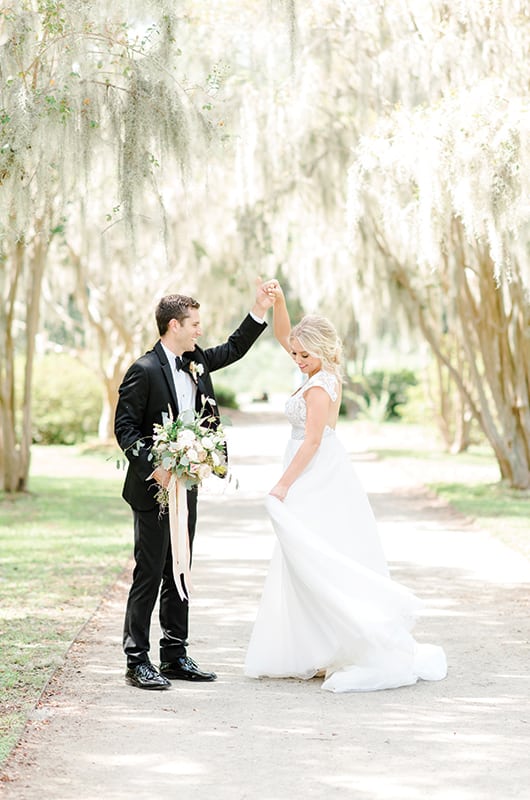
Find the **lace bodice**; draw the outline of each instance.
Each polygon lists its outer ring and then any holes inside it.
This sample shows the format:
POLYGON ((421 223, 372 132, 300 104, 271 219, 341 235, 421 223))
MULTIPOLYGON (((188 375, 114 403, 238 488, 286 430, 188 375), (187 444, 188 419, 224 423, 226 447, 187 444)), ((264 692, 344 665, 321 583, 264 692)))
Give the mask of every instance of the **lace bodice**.
MULTIPOLYGON (((292 438, 297 439, 303 439, 305 430, 306 418, 306 404, 304 396, 305 392, 310 388, 318 386, 324 389, 333 401, 337 400, 338 382, 337 377, 332 373, 321 370, 307 380, 287 401, 285 405, 285 412, 288 420, 292 426, 292 438)), ((324 436, 329 434, 333 429, 326 425, 324 432, 324 436)))

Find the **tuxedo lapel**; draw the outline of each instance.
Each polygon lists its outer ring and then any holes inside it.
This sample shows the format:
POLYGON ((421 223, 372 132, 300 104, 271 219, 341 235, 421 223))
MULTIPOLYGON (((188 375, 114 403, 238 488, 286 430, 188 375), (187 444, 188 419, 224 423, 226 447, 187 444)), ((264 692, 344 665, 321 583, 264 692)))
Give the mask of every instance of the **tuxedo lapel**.
POLYGON ((167 385, 171 398, 175 414, 175 416, 178 416, 179 410, 178 402, 176 394, 173 376, 171 366, 167 360, 166 355, 159 341, 154 348, 159 360, 163 377, 167 385))
POLYGON ((196 411, 201 412, 204 417, 212 419, 220 420, 220 414, 217 405, 211 381, 207 375, 203 376, 205 377, 199 376, 197 385, 196 406, 196 411))
POLYGON ((198 376, 197 385, 197 395, 196 402, 199 407, 199 410, 202 408, 203 402, 203 396, 204 398, 208 397, 208 390, 205 384, 204 380, 202 376, 198 376))

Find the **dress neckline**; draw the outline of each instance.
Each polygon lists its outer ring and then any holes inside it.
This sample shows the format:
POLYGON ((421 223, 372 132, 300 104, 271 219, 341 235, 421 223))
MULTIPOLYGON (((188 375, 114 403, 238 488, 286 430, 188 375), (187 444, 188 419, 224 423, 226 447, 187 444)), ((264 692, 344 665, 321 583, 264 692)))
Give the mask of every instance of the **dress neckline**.
POLYGON ((334 378, 338 383, 338 378, 334 373, 324 369, 320 369, 315 373, 307 378, 290 396, 291 399, 296 396, 299 392, 306 388, 309 383, 315 378, 319 375, 328 375, 334 378))
POLYGON ((291 398, 297 395, 312 379, 321 373, 325 372, 325 370, 320 369, 311 376, 308 376, 308 377, 305 382, 301 384, 290 396, 291 398))

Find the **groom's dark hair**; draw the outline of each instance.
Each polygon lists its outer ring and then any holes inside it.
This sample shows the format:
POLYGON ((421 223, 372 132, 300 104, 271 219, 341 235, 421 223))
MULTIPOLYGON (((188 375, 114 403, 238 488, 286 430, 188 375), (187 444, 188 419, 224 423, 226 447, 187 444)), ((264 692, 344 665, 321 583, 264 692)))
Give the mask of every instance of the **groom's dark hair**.
POLYGON ((199 302, 192 297, 178 294, 173 294, 161 298, 155 311, 155 316, 160 336, 164 335, 167 331, 170 320, 175 319, 180 322, 184 319, 189 316, 189 309, 194 308, 198 309, 200 306, 199 302))

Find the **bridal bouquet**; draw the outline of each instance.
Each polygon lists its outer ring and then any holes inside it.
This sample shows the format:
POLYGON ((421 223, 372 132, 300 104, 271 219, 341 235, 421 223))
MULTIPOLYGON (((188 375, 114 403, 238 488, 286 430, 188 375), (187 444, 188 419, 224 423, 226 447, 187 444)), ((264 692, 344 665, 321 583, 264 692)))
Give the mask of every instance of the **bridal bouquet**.
POLYGON ((189 600, 192 587, 190 569, 190 550, 187 526, 188 514, 186 490, 199 485, 212 474, 223 478, 227 472, 227 467, 224 430, 220 422, 214 430, 207 425, 214 420, 192 410, 181 412, 175 420, 170 410, 162 415, 162 424, 154 424, 153 443, 149 457, 155 466, 160 466, 171 474, 167 488, 159 486, 155 498, 160 506, 161 512, 168 509, 173 568, 176 588, 182 600, 189 600))
MULTIPOLYGON (((198 486, 213 474, 223 478, 227 472, 227 467, 224 429, 220 423, 214 431, 206 425, 212 419, 201 417, 201 413, 190 410, 179 413, 178 419, 173 419, 171 412, 162 414, 162 424, 154 424, 153 441, 150 457, 155 466, 160 466, 169 472, 187 489, 198 486)), ((168 490, 160 486, 156 498, 162 509, 168 506, 168 490)))

